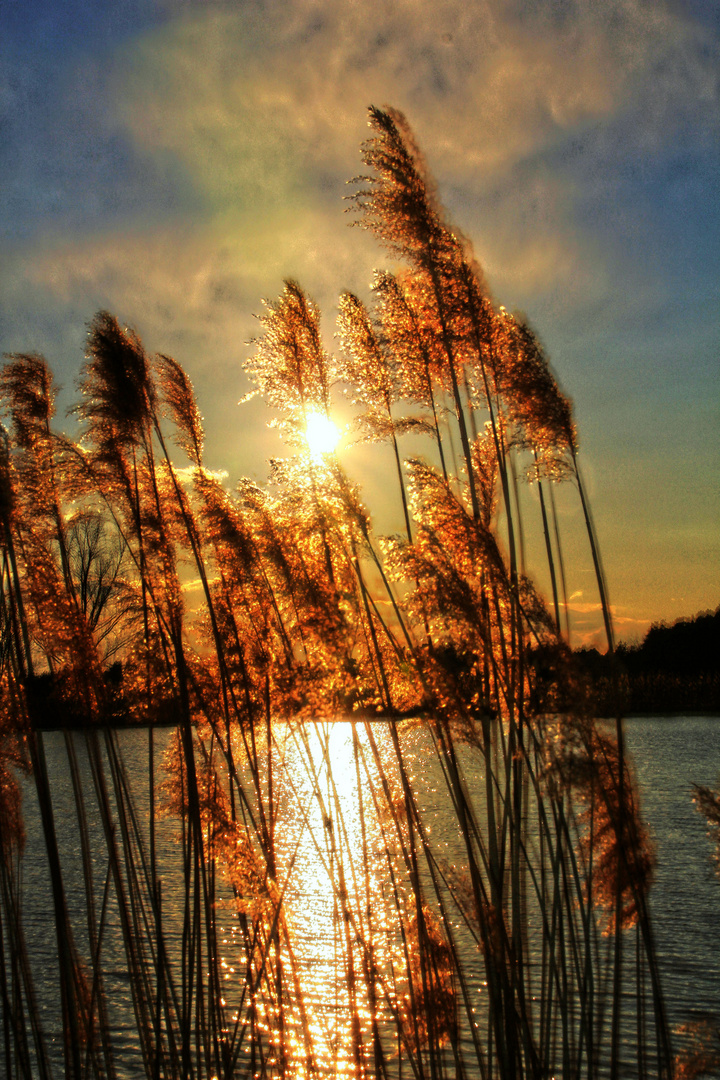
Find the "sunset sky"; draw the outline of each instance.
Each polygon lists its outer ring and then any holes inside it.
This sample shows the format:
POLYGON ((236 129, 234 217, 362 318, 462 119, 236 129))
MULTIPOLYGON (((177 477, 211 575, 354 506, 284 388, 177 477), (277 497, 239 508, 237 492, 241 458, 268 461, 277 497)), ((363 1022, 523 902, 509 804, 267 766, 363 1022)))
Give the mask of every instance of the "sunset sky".
MULTIPOLYGON (((45 353, 61 386, 61 424, 82 363, 87 322, 103 307, 137 330, 148 348, 173 354, 194 381, 208 434, 208 465, 263 480, 266 457, 283 452, 260 404, 237 405, 249 388, 242 367, 264 298, 276 298, 286 277, 295 277, 322 307, 331 346, 338 292, 349 288, 367 297, 372 268, 389 262, 369 235, 347 228, 346 181, 360 171, 359 145, 368 134, 366 106, 390 104, 407 113, 451 219, 472 241, 496 302, 527 313, 576 409, 583 467, 590 491, 620 638, 640 637, 651 621, 687 616, 720 604, 720 7, 710 0, 493 0, 463 3, 458 0, 234 0, 4 0, 0 41, 1 173, 0 348, 45 353)), ((592 640, 598 621, 589 554, 578 541, 572 590, 577 640, 592 640)))

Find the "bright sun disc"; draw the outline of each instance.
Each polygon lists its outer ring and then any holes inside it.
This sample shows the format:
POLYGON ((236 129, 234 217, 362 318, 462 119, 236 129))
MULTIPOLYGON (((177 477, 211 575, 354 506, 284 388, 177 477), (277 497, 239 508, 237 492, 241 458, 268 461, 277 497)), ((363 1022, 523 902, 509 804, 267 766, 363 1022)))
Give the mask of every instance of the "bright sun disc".
POLYGON ((341 434, 337 427, 326 415, 318 413, 312 413, 307 416, 306 431, 306 438, 311 455, 318 458, 325 454, 332 453, 337 447, 341 434))

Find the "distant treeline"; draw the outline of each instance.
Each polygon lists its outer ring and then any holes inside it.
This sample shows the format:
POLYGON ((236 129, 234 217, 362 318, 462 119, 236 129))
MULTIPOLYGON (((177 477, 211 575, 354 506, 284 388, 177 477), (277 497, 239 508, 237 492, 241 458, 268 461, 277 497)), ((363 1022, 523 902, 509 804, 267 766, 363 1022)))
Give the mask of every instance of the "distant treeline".
MULTIPOLYGON (((663 623, 652 625, 640 645, 619 644, 616 649, 617 677, 621 708, 627 714, 641 713, 720 712, 720 606, 713 612, 703 612, 690 619, 682 619, 669 626, 663 623)), ((593 648, 576 650, 575 655, 583 673, 591 680, 595 697, 600 699, 599 709, 609 715, 614 711, 611 667, 612 659, 593 648)))

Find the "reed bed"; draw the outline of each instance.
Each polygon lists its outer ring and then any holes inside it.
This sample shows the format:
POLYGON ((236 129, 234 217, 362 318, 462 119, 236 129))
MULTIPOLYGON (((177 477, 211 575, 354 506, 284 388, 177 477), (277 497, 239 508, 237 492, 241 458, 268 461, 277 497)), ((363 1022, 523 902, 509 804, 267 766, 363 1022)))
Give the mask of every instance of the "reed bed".
POLYGON ((390 1078, 669 1077, 674 1070, 647 904, 653 866, 618 716, 612 731, 596 722, 591 695, 573 668, 556 484, 574 487, 584 516, 610 652, 614 640, 606 586, 581 471, 572 411, 530 326, 493 303, 468 241, 448 226, 412 134, 400 113, 370 109, 371 136, 362 151, 368 175, 354 182, 350 205, 356 224, 375 233, 399 269, 375 274, 370 308, 350 293, 340 296, 336 356, 325 348, 318 310, 295 281, 267 306, 246 370, 290 447, 263 488, 243 479, 232 493, 204 466, 202 426, 191 383, 175 359, 147 355, 138 337, 103 311, 92 320, 79 390, 77 441, 53 432, 53 379, 42 356, 10 356, 0 386, 8 428, 0 445, 1 596, 0 917, 3 1060, 8 1079, 55 1076, 23 923, 23 826, 17 770, 31 773, 47 856, 63 1037, 61 1074, 71 1079, 124 1076, 108 992, 108 913, 118 920, 140 1066, 148 1078, 368 1076, 390 1078), (339 386, 350 393, 358 436, 392 455, 386 496, 397 500, 398 534, 377 537, 360 493, 333 453, 310 452, 307 429, 330 414, 339 386), (63 731, 81 844, 82 916, 70 907, 46 748, 48 721, 63 731), (135 722, 146 731, 148 808, 141 814, 113 724, 135 722), (541 536, 552 594, 547 604, 525 572, 524 539, 541 536), (538 488, 538 521, 523 518, 517 492, 524 477, 538 488), (177 879, 170 886, 160 838, 171 821, 176 835, 177 879), (443 783, 430 810, 421 775, 431 766, 443 783), (451 825, 442 846, 436 839, 437 804, 451 825), (427 448, 406 459, 403 441, 427 448), (322 900, 308 910, 308 882, 322 900))

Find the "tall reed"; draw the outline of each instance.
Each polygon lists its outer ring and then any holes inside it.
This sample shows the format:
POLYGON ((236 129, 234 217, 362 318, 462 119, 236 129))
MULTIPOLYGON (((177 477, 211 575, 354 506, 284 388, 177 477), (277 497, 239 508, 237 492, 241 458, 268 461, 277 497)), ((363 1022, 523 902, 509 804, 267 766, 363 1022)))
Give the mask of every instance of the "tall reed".
POLYGON ((607 591, 581 473, 572 411, 531 328, 493 303, 468 241, 448 225, 406 121, 396 111, 371 109, 364 176, 351 199, 358 224, 374 232, 404 268, 376 274, 369 307, 348 292, 341 295, 338 357, 324 347, 318 308, 294 281, 267 307, 245 371, 272 409, 291 456, 274 462, 265 489, 245 479, 230 493, 204 465, 200 415, 188 377, 172 357, 148 357, 138 337, 103 311, 90 324, 76 442, 52 433, 52 379, 42 357, 10 357, 0 387, 11 426, 0 462, 0 511, 3 560, 0 744, 0 964, 5 1069, 8 1077, 50 1076, 52 1067, 22 921, 22 834, 14 766, 32 768, 50 873, 66 1077, 124 1075, 108 978, 116 961, 105 927, 118 920, 141 1067, 148 1078, 262 1076, 521 1077, 671 1076, 673 1066, 647 903, 653 863, 617 718, 614 736, 596 722, 591 696, 572 666, 562 545, 552 489, 560 481, 578 488, 609 642, 613 637, 607 591), (378 538, 357 487, 334 454, 311 455, 305 431, 312 413, 329 416, 339 380, 348 384, 362 438, 389 447, 402 534, 378 538), (70 911, 48 770, 45 727, 64 729, 84 871, 83 916, 70 911), (523 468, 538 486, 553 612, 527 576, 517 479, 523 468), (144 817, 114 723, 121 717, 148 730, 148 811, 144 817), (402 455, 406 436, 427 440, 427 457, 402 455), (317 939, 305 924, 309 888, 317 903, 317 939), (432 797, 422 774, 429 761, 443 789, 432 797), (98 825, 106 847, 91 852, 89 832, 98 825), (89 765, 90 789, 81 782, 79 746, 89 765), (178 839, 173 860, 165 838, 171 821, 178 839), (326 961, 329 973, 320 988, 312 971, 326 961))

